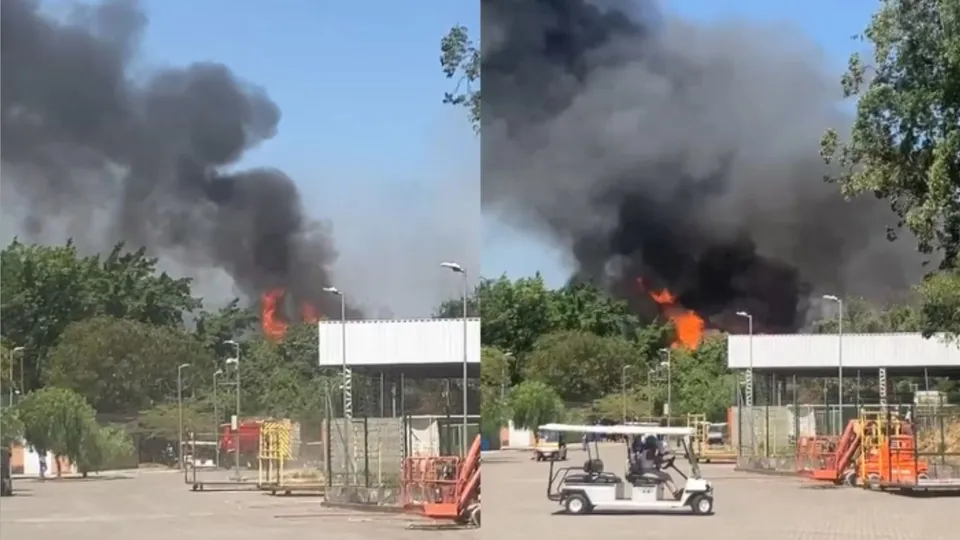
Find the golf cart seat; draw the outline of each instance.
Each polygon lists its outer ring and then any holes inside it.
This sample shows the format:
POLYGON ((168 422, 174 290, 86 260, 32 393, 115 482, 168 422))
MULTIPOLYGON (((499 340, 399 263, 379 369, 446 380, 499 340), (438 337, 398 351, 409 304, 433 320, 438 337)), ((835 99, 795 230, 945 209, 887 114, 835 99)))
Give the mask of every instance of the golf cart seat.
POLYGON ((626 475, 626 481, 635 486, 655 486, 662 483, 662 479, 646 477, 639 471, 632 471, 626 475))
POLYGON ((599 459, 592 459, 586 461, 583 466, 583 472, 579 472, 568 474, 565 478, 565 483, 614 484, 620 482, 619 478, 611 473, 605 473, 603 461, 599 459))

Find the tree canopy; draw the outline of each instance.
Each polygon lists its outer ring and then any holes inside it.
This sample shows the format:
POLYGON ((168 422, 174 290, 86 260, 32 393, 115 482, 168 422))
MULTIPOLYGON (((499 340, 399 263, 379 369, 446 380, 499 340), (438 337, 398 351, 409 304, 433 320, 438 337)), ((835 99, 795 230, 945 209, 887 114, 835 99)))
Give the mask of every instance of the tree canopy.
MULTIPOLYGON (((923 301, 920 323, 925 335, 942 332, 960 335, 956 313, 960 312, 960 276, 956 272, 960 250, 960 0, 920 0, 909 2, 888 0, 881 3, 860 37, 873 48, 872 58, 853 53, 841 82, 845 96, 857 98, 856 114, 850 134, 844 136, 833 129, 824 134, 820 153, 835 169, 829 180, 838 182, 844 195, 871 194, 887 200, 900 219, 898 226, 905 227, 915 235, 920 251, 939 259, 943 273, 930 276, 919 288, 923 301)), ((889 234, 897 235, 894 227, 889 234)))
POLYGON ((458 24, 452 27, 449 31, 441 40, 441 65, 444 75, 455 83, 453 90, 444 94, 443 102, 451 105, 464 107, 467 111, 469 121, 475 130, 479 133, 480 125, 481 95, 480 88, 481 54, 479 45, 472 40, 466 27, 458 24))
POLYGON ((0 356, 0 384, 3 388, 2 429, 6 442, 22 437, 31 445, 71 459, 85 473, 130 455, 130 434, 145 440, 176 441, 178 434, 178 367, 181 374, 186 427, 211 435, 233 409, 234 398, 229 389, 221 389, 217 397, 221 418, 214 418, 213 378, 218 369, 233 377, 224 360, 236 354, 231 339, 240 343, 243 366, 240 372, 245 415, 275 415, 322 414, 323 392, 330 387, 317 365, 316 327, 292 326, 281 341, 267 340, 255 328, 259 315, 236 300, 214 310, 204 310, 200 300, 192 294, 190 280, 171 277, 157 269, 157 261, 143 250, 129 251, 121 243, 105 256, 84 256, 71 242, 61 246, 28 245, 15 240, 2 253, 3 304, 2 349, 0 356))

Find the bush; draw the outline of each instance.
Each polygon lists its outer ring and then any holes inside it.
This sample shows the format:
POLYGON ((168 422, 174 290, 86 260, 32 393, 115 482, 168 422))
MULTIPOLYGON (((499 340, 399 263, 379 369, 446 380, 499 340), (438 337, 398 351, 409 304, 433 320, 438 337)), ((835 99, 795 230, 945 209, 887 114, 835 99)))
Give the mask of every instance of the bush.
POLYGON ((126 431, 120 428, 112 426, 99 426, 93 425, 86 433, 76 465, 79 471, 85 478, 89 473, 102 471, 106 467, 116 466, 125 462, 134 450, 132 440, 126 431))

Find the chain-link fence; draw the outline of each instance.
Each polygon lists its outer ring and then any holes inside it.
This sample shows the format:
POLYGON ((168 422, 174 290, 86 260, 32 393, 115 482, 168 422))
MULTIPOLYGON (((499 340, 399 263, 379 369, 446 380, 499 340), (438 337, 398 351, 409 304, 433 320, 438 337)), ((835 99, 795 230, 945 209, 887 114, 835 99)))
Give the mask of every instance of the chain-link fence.
POLYGON ((331 485, 366 487, 395 486, 400 482, 402 461, 405 457, 422 456, 458 455, 463 451, 465 438, 467 445, 480 430, 480 391, 476 380, 468 380, 466 390, 461 379, 413 379, 402 374, 362 373, 356 371, 351 374, 351 396, 352 414, 348 420, 344 414, 344 397, 340 388, 331 393, 330 409, 331 415, 325 431, 329 443, 328 470, 331 485), (464 423, 464 390, 466 394, 468 414, 464 423))
POLYGON ((862 476, 873 474, 888 478, 881 471, 873 473, 856 470, 865 467, 888 467, 892 474, 897 459, 914 465, 903 469, 914 483, 919 479, 954 479, 960 476, 960 409, 949 401, 945 393, 932 390, 920 390, 921 385, 912 378, 886 379, 888 394, 880 398, 881 377, 855 371, 848 379, 785 377, 767 374, 753 378, 752 396, 747 396, 747 385, 742 383, 736 406, 731 408, 730 433, 736 445, 738 466, 744 469, 781 473, 796 473, 837 461, 845 437, 855 438, 858 445, 850 454, 851 462, 837 466, 862 476), (868 456, 866 448, 872 428, 876 430, 874 449, 868 456))

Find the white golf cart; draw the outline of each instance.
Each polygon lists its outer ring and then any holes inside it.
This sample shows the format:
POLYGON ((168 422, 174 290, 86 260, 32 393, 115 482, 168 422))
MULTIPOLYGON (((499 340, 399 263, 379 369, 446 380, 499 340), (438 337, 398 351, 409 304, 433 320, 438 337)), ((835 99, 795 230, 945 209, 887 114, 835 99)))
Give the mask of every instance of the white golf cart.
POLYGON ((537 434, 537 439, 533 450, 536 461, 552 461, 556 460, 563 461, 567 460, 567 447, 562 433, 539 430, 537 434))
POLYGON ((588 458, 582 467, 555 467, 551 461, 547 491, 548 498, 559 503, 570 514, 585 514, 594 511, 617 512, 670 512, 682 510, 701 515, 713 514, 713 487, 711 482, 701 477, 696 455, 692 452, 691 441, 695 429, 687 427, 660 427, 617 425, 612 426, 549 424, 540 427, 541 430, 572 433, 589 433, 625 436, 629 440, 635 437, 652 435, 664 440, 679 438, 684 460, 689 461, 690 475, 685 474, 674 465, 675 458, 671 458, 662 466, 662 470, 673 469, 685 482, 678 498, 666 492, 662 481, 646 478, 637 472, 633 460, 633 455, 628 446, 628 469, 624 479, 603 470, 603 463, 599 456, 599 449, 595 442, 592 449, 588 446, 588 458))

